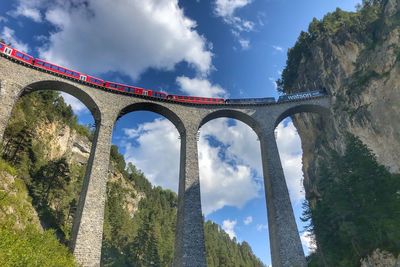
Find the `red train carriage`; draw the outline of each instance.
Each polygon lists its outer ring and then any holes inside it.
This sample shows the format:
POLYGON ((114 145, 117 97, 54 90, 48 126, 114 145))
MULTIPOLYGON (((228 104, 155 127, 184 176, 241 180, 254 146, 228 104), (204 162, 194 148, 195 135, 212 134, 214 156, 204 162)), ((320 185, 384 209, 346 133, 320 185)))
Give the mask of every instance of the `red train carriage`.
POLYGON ((113 82, 107 81, 106 81, 104 85, 107 89, 114 90, 127 93, 134 93, 134 87, 126 85, 113 82))
POLYGON ((80 80, 81 74, 78 72, 50 63, 40 59, 35 59, 34 62, 34 66, 43 69, 62 75, 78 80, 80 80))
POLYGON ((178 102, 194 103, 201 104, 225 104, 224 99, 220 98, 212 98, 200 97, 186 96, 172 95, 168 95, 167 98, 178 102))
POLYGON ((104 86, 104 80, 100 79, 99 78, 84 74, 80 74, 80 80, 97 86, 104 86))
POLYGON ((33 64, 33 62, 34 58, 31 56, 27 54, 16 49, 11 48, 4 44, 5 43, 0 43, 0 51, 4 54, 13 58, 19 61, 24 62, 29 64, 33 64))

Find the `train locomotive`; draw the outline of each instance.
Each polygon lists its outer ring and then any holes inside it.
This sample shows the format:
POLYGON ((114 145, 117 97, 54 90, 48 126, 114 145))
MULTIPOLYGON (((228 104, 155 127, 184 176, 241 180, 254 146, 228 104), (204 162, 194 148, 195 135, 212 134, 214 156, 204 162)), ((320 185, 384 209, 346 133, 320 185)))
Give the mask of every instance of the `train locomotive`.
POLYGON ((192 96, 185 96, 169 94, 161 92, 142 88, 118 83, 110 81, 105 81, 99 78, 72 70, 34 57, 0 42, 0 54, 4 55, 5 57, 13 59, 21 63, 47 72, 91 85, 104 90, 112 91, 130 95, 147 97, 178 102, 195 104, 218 105, 238 105, 271 104, 325 96, 326 94, 325 90, 304 92, 280 96, 277 102, 275 102, 275 98, 271 97, 263 98, 254 98, 232 99, 215 98, 192 96))

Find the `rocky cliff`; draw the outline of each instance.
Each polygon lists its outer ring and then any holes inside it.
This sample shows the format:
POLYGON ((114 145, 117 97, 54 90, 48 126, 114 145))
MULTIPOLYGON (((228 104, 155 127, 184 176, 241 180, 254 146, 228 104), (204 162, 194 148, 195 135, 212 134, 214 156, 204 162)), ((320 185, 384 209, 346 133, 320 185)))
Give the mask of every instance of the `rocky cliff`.
POLYGON ((281 91, 285 93, 325 89, 332 99, 330 120, 323 120, 318 114, 302 113, 292 117, 302 142, 304 185, 309 206, 305 211, 305 218, 312 219, 309 229, 315 233, 318 247, 316 254, 309 257, 310 266, 358 266, 363 257, 363 266, 395 266, 396 259, 390 253, 378 251, 384 246, 397 256, 400 250, 400 243, 390 238, 397 236, 399 199, 397 195, 399 191, 400 156, 400 49, 400 1, 392 0, 368 0, 358 7, 356 12, 345 12, 339 9, 326 15, 322 20, 313 19, 307 32, 302 32, 294 47, 289 50, 287 64, 278 83, 281 91), (355 147, 361 152, 360 156, 348 150, 355 147), (393 264, 382 265, 382 259, 393 264), (349 135, 353 143, 349 147, 349 135), (371 173, 364 173, 368 169, 371 173))
POLYGON ((302 140, 304 183, 308 200, 318 196, 318 190, 315 185, 320 160, 324 158, 328 150, 332 149, 343 153, 344 147, 344 136, 348 132, 356 136, 373 151, 377 158, 378 162, 384 165, 392 172, 400 172, 400 97, 400 4, 396 1, 383 1, 375 7, 364 8, 357 12, 353 13, 344 12, 340 10, 328 15, 321 21, 315 20, 311 23, 308 34, 303 32, 295 46, 288 53, 289 59, 280 84, 285 93, 325 88, 332 97, 332 121, 322 121, 320 116, 313 114, 299 114, 292 118, 302 140))

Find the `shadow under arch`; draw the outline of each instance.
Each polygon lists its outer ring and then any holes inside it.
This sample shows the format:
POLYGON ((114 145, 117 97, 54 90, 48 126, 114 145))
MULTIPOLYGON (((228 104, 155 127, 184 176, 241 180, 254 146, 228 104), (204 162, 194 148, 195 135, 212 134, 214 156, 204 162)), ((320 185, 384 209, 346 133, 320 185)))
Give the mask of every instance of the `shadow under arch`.
POLYGON ((295 106, 294 106, 287 109, 278 116, 274 124, 274 128, 275 128, 286 118, 290 116, 294 115, 298 113, 315 113, 319 114, 324 118, 328 118, 330 115, 330 109, 322 105, 314 104, 300 104, 295 106))
POLYGON ((67 82, 46 80, 42 81, 35 82, 25 86, 18 97, 19 98, 32 92, 49 90, 50 91, 59 91, 64 92, 73 96, 82 102, 90 111, 93 117, 96 124, 98 124, 101 120, 101 113, 99 107, 91 96, 81 89, 67 82))
POLYGON ((163 105, 150 102, 141 102, 137 103, 131 104, 121 110, 118 115, 117 120, 123 116, 131 112, 138 111, 148 111, 156 113, 163 116, 171 122, 172 122, 177 129, 181 137, 185 135, 186 132, 185 127, 181 119, 171 110, 163 105))
POLYGON ((257 135, 258 139, 260 136, 261 132, 261 128, 257 121, 247 114, 241 111, 234 110, 228 109, 224 109, 222 110, 218 110, 209 114, 203 118, 198 128, 199 129, 205 124, 210 121, 219 118, 229 118, 238 120, 249 126, 252 130, 254 130, 257 135))

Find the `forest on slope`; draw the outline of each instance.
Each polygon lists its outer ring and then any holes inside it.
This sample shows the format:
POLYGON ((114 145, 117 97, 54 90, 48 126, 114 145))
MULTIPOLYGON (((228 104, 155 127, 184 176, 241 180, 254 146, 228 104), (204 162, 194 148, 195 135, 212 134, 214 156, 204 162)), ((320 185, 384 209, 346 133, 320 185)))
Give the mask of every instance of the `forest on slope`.
POLYGON ((360 266, 362 260, 364 266, 398 266, 400 262, 400 194, 399 156, 400 152, 400 125, 398 119, 400 108, 400 85, 399 81, 400 67, 400 2, 395 0, 364 0, 358 7, 356 12, 346 12, 340 9, 328 14, 321 20, 314 19, 310 24, 307 32, 302 32, 293 48, 289 49, 287 63, 278 84, 281 92, 288 93, 325 88, 331 98, 331 120, 323 120, 319 115, 306 113, 293 116, 292 118, 302 140, 303 156, 304 185, 307 199, 303 219, 309 223, 308 229, 315 235, 317 250, 308 257, 309 266, 360 266))
MULTIPOLYGON (((44 91, 32 93, 20 99, 13 111, 12 117, 6 130, 0 163, 0 245, 0 262, 5 266, 76 266, 73 257, 66 247, 71 237, 72 223, 85 171, 92 135, 91 130, 77 123, 77 118, 57 91, 44 91)), ((177 205, 177 196, 174 192, 153 186, 135 166, 126 163, 116 147, 112 145, 105 217, 102 253, 102 266, 171 266, 174 252, 175 229, 177 205)), ((233 240, 215 223, 208 221, 204 223, 208 266, 265 266, 253 253, 248 243, 233 240)))

